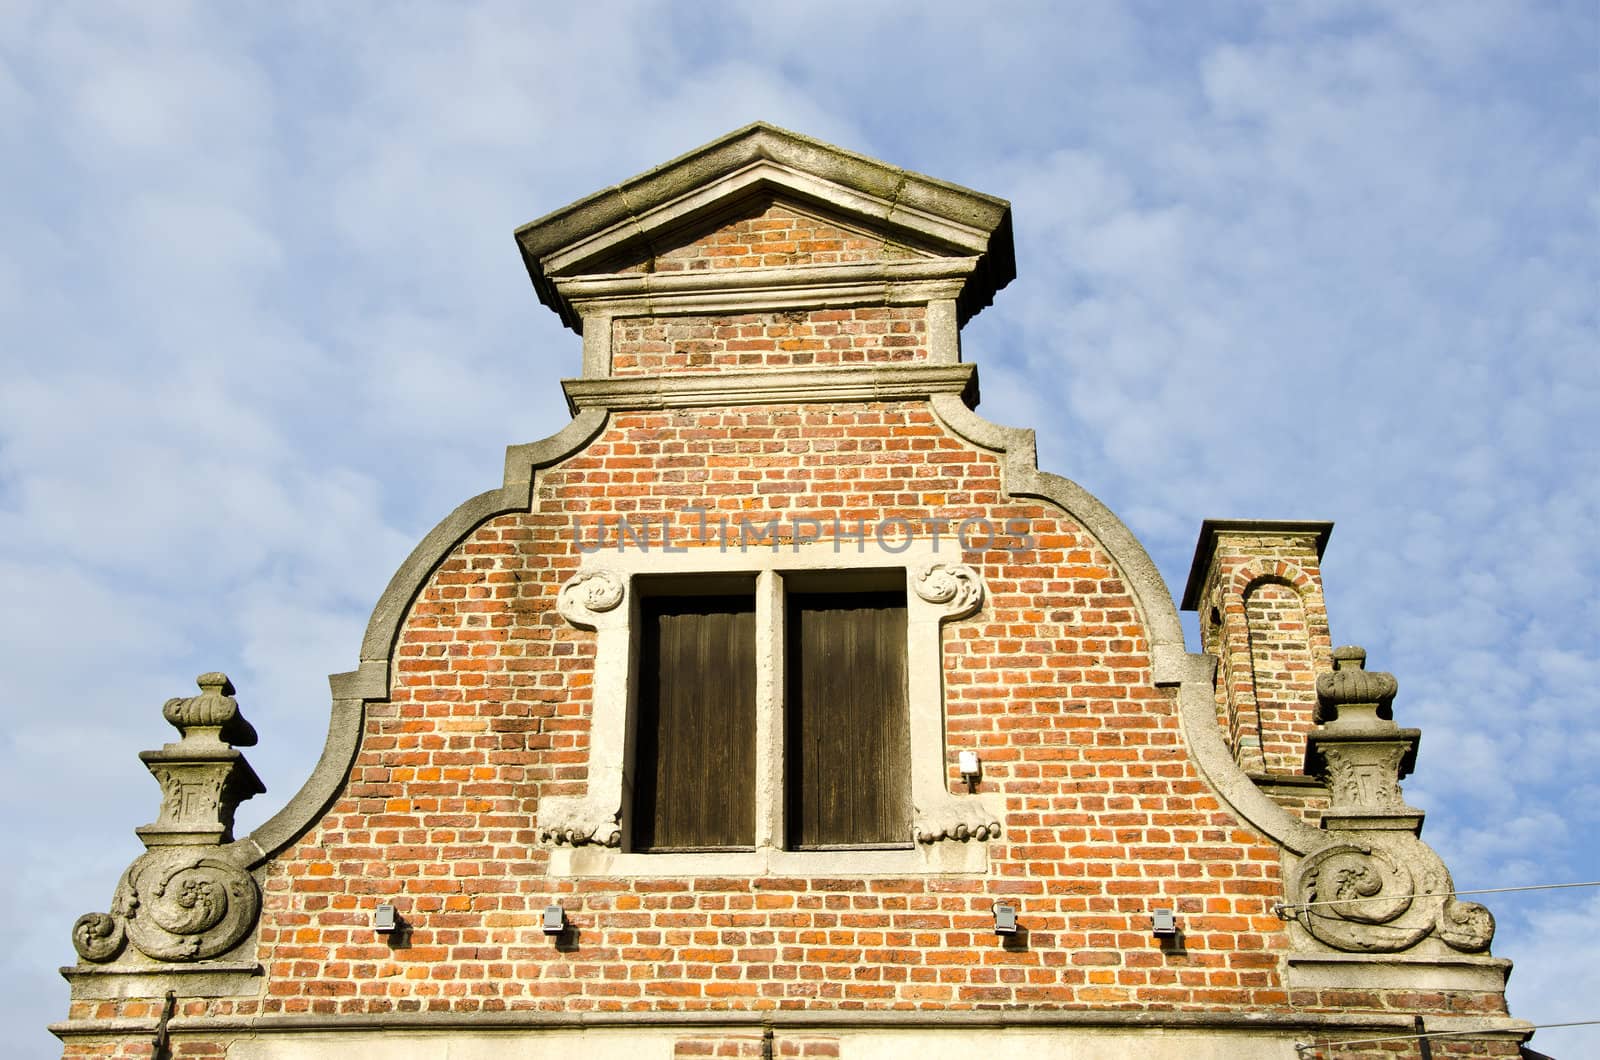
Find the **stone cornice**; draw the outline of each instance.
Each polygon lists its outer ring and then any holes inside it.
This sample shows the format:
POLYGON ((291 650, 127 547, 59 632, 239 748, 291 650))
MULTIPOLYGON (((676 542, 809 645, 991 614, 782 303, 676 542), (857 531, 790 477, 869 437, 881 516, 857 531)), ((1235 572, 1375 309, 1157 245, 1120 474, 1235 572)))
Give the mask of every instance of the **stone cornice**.
POLYGON ((566 380, 561 383, 574 416, 585 409, 636 410, 778 404, 803 404, 926 399, 936 394, 958 395, 968 406, 978 402, 978 385, 975 365, 910 365, 683 373, 566 380))
POLYGON ((638 316, 828 308, 864 305, 910 305, 957 298, 977 259, 964 257, 926 260, 916 259, 840 265, 791 266, 687 272, 576 276, 553 281, 555 287, 580 316, 638 316))

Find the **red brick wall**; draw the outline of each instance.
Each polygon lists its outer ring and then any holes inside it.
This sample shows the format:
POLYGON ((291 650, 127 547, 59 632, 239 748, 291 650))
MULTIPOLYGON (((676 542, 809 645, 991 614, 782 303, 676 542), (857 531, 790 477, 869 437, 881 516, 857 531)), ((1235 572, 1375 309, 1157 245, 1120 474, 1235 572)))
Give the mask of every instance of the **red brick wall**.
POLYGON ((1200 599, 1203 648, 1219 657, 1216 691, 1219 719, 1241 767, 1253 773, 1297 774, 1303 772, 1305 739, 1314 720, 1316 674, 1331 670, 1331 642, 1320 576, 1320 563, 1310 535, 1229 533, 1219 538, 1200 599), (1220 596, 1220 605, 1213 614, 1213 601, 1220 596))
POLYGON ((665 372, 922 362, 928 359, 927 313, 923 305, 709 316, 619 318, 613 322, 613 375, 632 375, 665 372))
POLYGON ((1300 591, 1282 581, 1262 581, 1251 587, 1245 598, 1245 616, 1249 640, 1253 691, 1265 768, 1272 773, 1303 773, 1306 736, 1312 727, 1316 702, 1314 665, 1310 645, 1310 632, 1300 591))
MULTIPOLYGON (((348 786, 313 830, 265 870, 259 956, 267 975, 264 999, 187 1002, 198 1015, 411 1011, 822 1008, 1112 1007, 1316 1012, 1383 1008, 1502 1013, 1499 995, 1396 995, 1284 989, 1278 969, 1287 929, 1270 911, 1281 895, 1277 850, 1223 813, 1187 759, 1172 694, 1153 686, 1145 631, 1126 583, 1090 533, 1051 507, 1002 497, 999 461, 946 433, 921 402, 845 407, 787 406, 616 414, 589 448, 538 476, 533 511, 489 519, 448 555, 414 604, 400 631, 391 703, 372 705, 348 786), (988 877, 551 879, 533 827, 540 798, 584 790, 595 634, 570 627, 554 609, 559 587, 578 565, 573 526, 621 516, 666 515, 679 542, 699 532, 690 504, 733 517, 803 516, 866 519, 1026 520, 1032 551, 967 550, 961 558, 981 571, 990 592, 979 614, 946 627, 944 660, 953 791, 955 750, 976 748, 986 764, 982 790, 1001 793, 1008 807, 988 877), (559 946, 540 932, 540 910, 559 899, 577 930, 574 944, 559 946), (392 900, 412 929, 398 946, 371 931, 373 907, 392 900), (991 932, 993 900, 1015 901, 1027 934, 1003 945, 991 932), (1176 907, 1184 945, 1164 948, 1149 933, 1149 908, 1176 907)), ((79 1002, 73 1016, 131 1015, 147 1002, 79 1002)))
POLYGON ((772 204, 749 216, 723 225, 711 232, 686 239, 683 244, 621 270, 625 272, 665 272, 800 265, 849 264, 921 256, 884 238, 847 229, 801 213, 787 206, 772 204))

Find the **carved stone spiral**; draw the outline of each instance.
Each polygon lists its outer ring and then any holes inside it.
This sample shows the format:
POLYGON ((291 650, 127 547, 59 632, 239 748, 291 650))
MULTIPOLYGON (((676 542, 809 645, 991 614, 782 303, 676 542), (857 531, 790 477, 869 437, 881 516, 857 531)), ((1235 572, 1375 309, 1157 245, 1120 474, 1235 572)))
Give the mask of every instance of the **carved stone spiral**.
POLYGON ((158 960, 187 961, 211 958, 234 947, 254 925, 261 901, 254 878, 230 862, 195 849, 171 848, 154 850, 139 859, 128 871, 118 897, 125 912, 128 937, 140 951, 158 960))
POLYGON ((983 599, 983 583, 976 571, 966 565, 935 562, 923 566, 916 573, 912 581, 914 590, 921 599, 933 604, 944 605, 949 617, 962 617, 977 609, 983 599))
POLYGON ((1452 898, 1446 900, 1441 909, 1436 933, 1449 946, 1463 952, 1480 952, 1488 948, 1495 932, 1495 921, 1491 912, 1482 904, 1458 901, 1452 898))
POLYGON ((614 572, 602 568, 580 572, 568 580, 561 589, 558 600, 558 607, 563 616, 576 625, 588 625, 595 615, 611 611, 621 604, 625 595, 625 583, 623 578, 614 572))
POLYGON ((1413 910, 1414 878, 1406 865, 1382 848, 1343 844, 1323 848, 1303 861, 1296 876, 1300 922, 1315 938, 1339 950, 1362 952, 1393 952, 1410 947, 1433 930, 1432 917, 1407 914, 1413 910))
POLYGON ((104 913, 83 914, 75 923, 72 932, 73 947, 83 960, 100 964, 110 960, 122 951, 125 941, 124 927, 121 918, 104 913))

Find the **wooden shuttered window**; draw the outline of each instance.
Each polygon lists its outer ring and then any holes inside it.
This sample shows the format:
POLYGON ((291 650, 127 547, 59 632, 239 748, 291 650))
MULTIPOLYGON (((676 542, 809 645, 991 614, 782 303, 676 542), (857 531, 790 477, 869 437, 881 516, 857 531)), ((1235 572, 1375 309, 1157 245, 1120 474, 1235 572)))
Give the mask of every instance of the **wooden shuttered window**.
POLYGON ((755 619, 753 595, 646 597, 641 602, 642 627, 635 757, 635 798, 632 817, 632 847, 639 850, 705 850, 753 847, 755 840, 755 619))
POLYGON ((785 739, 786 845, 801 849, 909 845, 911 829, 909 731, 906 679, 906 611, 904 591, 791 593, 787 599, 785 739))

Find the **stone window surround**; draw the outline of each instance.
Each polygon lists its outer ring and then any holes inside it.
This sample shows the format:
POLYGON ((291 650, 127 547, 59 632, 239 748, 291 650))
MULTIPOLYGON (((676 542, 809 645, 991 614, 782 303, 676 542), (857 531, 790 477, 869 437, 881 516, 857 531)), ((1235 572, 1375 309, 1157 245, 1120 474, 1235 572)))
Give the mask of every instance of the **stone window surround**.
POLYGON ((1004 802, 996 796, 952 794, 948 788, 943 687, 942 624, 974 614, 983 602, 984 584, 950 541, 855 542, 843 541, 684 550, 609 549, 585 556, 579 571, 561 588, 559 610, 570 623, 596 632, 587 793, 581 796, 553 796, 542 799, 537 818, 541 839, 552 844, 549 873, 553 876, 834 875, 886 875, 987 872, 987 839, 1004 817, 1004 802), (785 580, 800 574, 904 571, 907 603, 907 681, 914 841, 909 848, 873 850, 783 850, 783 633, 785 580), (635 576, 754 574, 757 624, 756 845, 749 852, 637 853, 620 850, 621 818, 631 803, 629 760, 640 634, 635 576))

